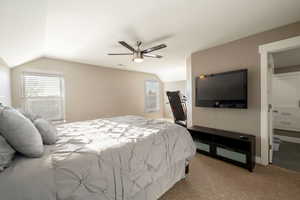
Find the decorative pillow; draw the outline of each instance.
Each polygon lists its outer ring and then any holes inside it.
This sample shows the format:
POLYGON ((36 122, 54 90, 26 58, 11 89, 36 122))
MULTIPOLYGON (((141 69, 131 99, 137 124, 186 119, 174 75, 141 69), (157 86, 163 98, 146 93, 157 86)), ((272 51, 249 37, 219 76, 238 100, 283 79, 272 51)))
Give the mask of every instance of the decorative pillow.
POLYGON ((4 170, 11 162, 14 156, 15 152, 15 150, 8 144, 4 138, 0 135, 0 172, 4 170))
POLYGON ((48 121, 42 118, 39 118, 34 121, 35 128, 36 127, 40 133, 44 144, 51 145, 56 143, 57 137, 57 131, 55 127, 48 121))
POLYGON ((17 151, 23 154, 28 157, 41 157, 43 154, 43 144, 41 136, 36 128, 32 122, 15 109, 7 107, 5 107, 1 110, 0 117, 0 131, 2 135, 13 148, 17 151))
POLYGON ((42 117, 40 116, 30 112, 26 112, 19 108, 20 109, 17 109, 19 112, 27 118, 31 120, 33 122, 37 119, 42 117))

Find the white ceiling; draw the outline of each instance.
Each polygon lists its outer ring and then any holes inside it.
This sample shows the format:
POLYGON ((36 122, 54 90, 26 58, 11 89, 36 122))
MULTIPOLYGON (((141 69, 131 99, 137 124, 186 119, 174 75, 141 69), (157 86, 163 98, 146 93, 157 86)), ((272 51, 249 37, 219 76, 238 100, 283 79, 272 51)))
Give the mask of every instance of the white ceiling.
POLYGON ((214 0, 108 0, 0 0, 0 56, 9 66, 13 67, 38 57, 45 56, 103 66, 148 72, 157 74, 164 81, 185 80, 185 57, 194 51, 207 48, 256 33, 294 22, 300 20, 300 0, 228 0, 224 1, 214 0), (133 45, 138 40, 144 41, 144 48, 165 42, 169 47, 156 52, 164 56, 163 60, 147 58, 142 64, 131 63, 131 57, 123 56, 107 56, 107 52, 128 52, 125 48, 120 46, 116 41, 123 40, 133 45))
POLYGON ((45 47, 44 45, 45 41, 46 21, 46 16, 47 12, 46 7, 46 0, 0 0, 0 57, 8 66, 12 67, 23 63, 41 56, 43 55, 45 47))
POLYGON ((281 52, 275 53, 273 53, 273 55, 275 67, 281 67, 296 66, 300 66, 300 48, 295 48, 297 49, 293 49, 281 52))

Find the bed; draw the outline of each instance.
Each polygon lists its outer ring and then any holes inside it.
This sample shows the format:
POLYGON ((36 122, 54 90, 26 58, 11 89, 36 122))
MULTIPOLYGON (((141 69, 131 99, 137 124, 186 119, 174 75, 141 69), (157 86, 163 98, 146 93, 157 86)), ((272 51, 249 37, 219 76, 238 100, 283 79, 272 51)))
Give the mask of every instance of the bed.
POLYGON ((45 146, 44 157, 33 159, 17 156, 12 165, 0 174, 0 189, 1 199, 8 200, 121 200, 156 200, 177 182, 185 177, 185 169, 189 161, 195 155, 195 148, 191 137, 187 130, 180 126, 166 121, 149 119, 136 116, 123 116, 64 124, 57 126, 58 134, 58 140, 55 145, 45 146))

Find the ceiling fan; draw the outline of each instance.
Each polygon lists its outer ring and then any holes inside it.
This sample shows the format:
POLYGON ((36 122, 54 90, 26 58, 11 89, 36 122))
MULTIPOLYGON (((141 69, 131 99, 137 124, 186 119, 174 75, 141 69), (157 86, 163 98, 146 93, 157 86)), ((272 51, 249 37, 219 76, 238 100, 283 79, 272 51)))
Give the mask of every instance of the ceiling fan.
POLYGON ((158 45, 147 49, 141 50, 141 48, 142 42, 140 41, 137 42, 137 48, 135 49, 127 43, 124 41, 119 41, 120 44, 125 47, 131 51, 131 53, 110 53, 107 55, 132 55, 133 57, 133 61, 138 63, 143 62, 144 58, 145 57, 158 58, 162 58, 162 56, 160 55, 152 54, 151 52, 162 49, 163 48, 167 47, 167 45, 163 44, 158 45))

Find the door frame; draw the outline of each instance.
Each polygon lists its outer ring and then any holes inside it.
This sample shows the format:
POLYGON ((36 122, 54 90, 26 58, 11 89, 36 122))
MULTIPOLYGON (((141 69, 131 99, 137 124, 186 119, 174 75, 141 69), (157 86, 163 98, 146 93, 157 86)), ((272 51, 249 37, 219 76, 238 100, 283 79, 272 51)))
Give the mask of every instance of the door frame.
POLYGON ((267 95, 268 97, 268 104, 272 106, 269 106, 268 109, 268 131, 269 129, 268 136, 268 162, 271 163, 273 162, 273 135, 274 135, 273 131, 271 131, 269 130, 273 130, 274 125, 273 124, 273 85, 272 87, 273 82, 273 78, 275 67, 274 59, 272 54, 268 54, 268 67, 267 71, 268 75, 267 79, 268 87, 267 95))
POLYGON ((271 87, 268 83, 268 54, 273 53, 284 51, 300 47, 300 36, 296 36, 298 37, 294 37, 287 39, 278 41, 262 45, 259 46, 260 59, 260 63, 261 95, 261 104, 260 117, 261 125, 260 129, 261 135, 261 164, 265 165, 269 165, 269 135, 271 130, 268 129, 269 120, 273 120, 268 116, 269 105, 268 92, 268 88, 271 87))

